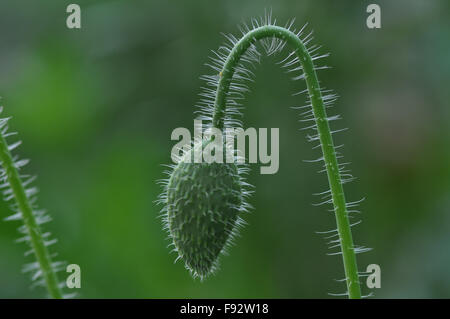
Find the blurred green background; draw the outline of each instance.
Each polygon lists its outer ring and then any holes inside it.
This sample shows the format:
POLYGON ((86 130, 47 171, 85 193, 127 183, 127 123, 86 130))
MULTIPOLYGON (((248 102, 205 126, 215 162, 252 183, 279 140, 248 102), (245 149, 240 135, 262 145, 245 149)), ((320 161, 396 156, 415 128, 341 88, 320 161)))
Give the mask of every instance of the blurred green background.
MULTIPOLYGON (((249 200, 255 209, 244 218, 249 223, 228 256, 221 259, 221 271, 204 282, 192 279, 181 263, 173 263, 176 256, 170 253, 154 201, 161 190, 155 182, 164 176, 162 164, 170 164, 170 152, 175 142, 169 139, 175 127, 193 128, 193 114, 202 82, 198 77, 212 72, 205 66, 211 49, 217 49, 224 40, 221 32, 238 34, 237 24, 263 14, 269 7, 281 25, 294 16, 298 27, 308 22, 324 52, 332 52, 326 63, 334 68, 319 73, 322 84, 340 94, 335 110, 345 118, 333 127, 350 129, 336 137, 339 144, 345 143, 344 154, 358 180, 346 186, 348 200, 366 199, 361 206, 363 223, 354 229, 355 242, 375 249, 358 257, 360 271, 373 263, 381 265, 383 288, 372 291, 364 287, 364 294, 372 292, 379 298, 450 297, 450 114, 448 85, 450 77, 450 3, 444 0, 352 1, 244 1, 137 1, 76 1, 82 8, 82 30, 68 30, 65 25, 67 1, 1 0, 0 5, 0 93, 5 116, 14 116, 10 125, 24 143, 16 153, 32 160, 25 172, 38 174, 39 204, 53 216, 53 222, 44 227, 60 240, 55 247, 60 259, 81 265, 82 285, 78 295, 85 298, 163 298, 167 297, 280 298, 328 298, 327 293, 344 292, 344 285, 334 280, 344 277, 340 256, 328 256, 324 238, 314 232, 334 228, 334 218, 325 208, 310 205, 318 200, 312 194, 326 189, 326 176, 317 172, 320 166, 302 161, 319 155, 306 140, 295 111, 288 107, 303 104, 304 97, 290 95, 305 88, 303 82, 294 82, 274 63, 284 56, 268 57, 255 69, 256 79, 245 102, 245 127, 280 127, 280 170, 276 175, 259 175, 259 165, 253 164, 249 180, 257 192, 249 200), (374 1, 382 9, 382 29, 370 31, 366 26, 366 6, 374 1)), ((18 236, 16 222, 0 222, 0 298, 45 297, 43 288, 30 288, 30 280, 20 272, 23 264, 32 260, 23 256, 25 246, 13 242, 18 236)), ((0 216, 10 215, 7 204, 1 203, 0 216)))

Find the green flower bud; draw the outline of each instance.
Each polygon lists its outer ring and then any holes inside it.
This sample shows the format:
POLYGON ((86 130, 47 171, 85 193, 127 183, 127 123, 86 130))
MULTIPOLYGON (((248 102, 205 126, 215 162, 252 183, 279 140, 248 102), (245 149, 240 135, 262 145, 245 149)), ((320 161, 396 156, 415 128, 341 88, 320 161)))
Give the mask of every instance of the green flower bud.
POLYGON ((228 244, 241 221, 238 215, 244 206, 243 183, 239 173, 240 171, 236 163, 193 163, 193 152, 200 149, 200 145, 205 146, 204 142, 195 144, 192 150, 186 153, 174 168, 170 176, 167 187, 167 224, 169 232, 176 250, 185 263, 186 268, 191 271, 192 275, 203 279, 217 268, 218 258, 220 254, 228 244))

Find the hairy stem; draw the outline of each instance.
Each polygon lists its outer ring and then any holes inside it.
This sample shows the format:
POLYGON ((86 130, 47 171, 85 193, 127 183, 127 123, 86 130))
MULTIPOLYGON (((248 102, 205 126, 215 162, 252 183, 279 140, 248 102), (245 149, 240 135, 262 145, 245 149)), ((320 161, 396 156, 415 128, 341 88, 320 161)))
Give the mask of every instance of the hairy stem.
POLYGON ((58 284, 57 278, 52 266, 52 261, 46 246, 40 229, 35 218, 31 205, 27 197, 24 187, 13 159, 9 150, 3 134, 0 134, 0 160, 5 172, 9 184, 11 188, 20 213, 21 213, 30 241, 34 253, 38 262, 50 296, 54 298, 62 298, 62 294, 58 284))
POLYGON ((213 126, 220 129, 224 129, 224 122, 227 96, 235 69, 241 57, 252 44, 261 39, 275 37, 284 41, 293 48, 302 65, 320 140, 335 212, 337 228, 339 234, 349 298, 361 298, 361 293, 351 229, 346 208, 346 202, 333 141, 318 80, 312 59, 300 38, 294 33, 282 27, 271 25, 265 25, 250 31, 237 42, 228 56, 224 64, 216 93, 213 118, 213 126))

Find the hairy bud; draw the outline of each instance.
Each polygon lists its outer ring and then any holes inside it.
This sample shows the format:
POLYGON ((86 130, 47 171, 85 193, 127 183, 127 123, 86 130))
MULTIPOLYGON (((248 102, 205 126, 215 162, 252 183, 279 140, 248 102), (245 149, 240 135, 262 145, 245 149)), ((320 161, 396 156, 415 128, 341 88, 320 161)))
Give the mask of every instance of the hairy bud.
POLYGON ((216 269, 218 257, 230 241, 240 221, 239 213, 244 205, 243 186, 237 164, 233 163, 193 163, 193 153, 205 144, 200 142, 193 146, 191 151, 187 152, 173 170, 168 181, 167 190, 167 225, 172 239, 180 258, 184 260, 186 268, 190 270, 194 277, 204 278, 216 269))

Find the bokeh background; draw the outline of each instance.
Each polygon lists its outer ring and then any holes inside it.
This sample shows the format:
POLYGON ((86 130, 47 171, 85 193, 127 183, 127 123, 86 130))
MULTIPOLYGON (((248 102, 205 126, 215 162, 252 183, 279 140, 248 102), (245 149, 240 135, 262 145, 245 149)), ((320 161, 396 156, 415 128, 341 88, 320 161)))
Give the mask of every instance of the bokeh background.
MULTIPOLYGON (((311 205, 318 200, 312 194, 326 189, 325 175, 317 173, 319 166, 302 161, 319 155, 306 140, 295 111, 289 107, 302 104, 305 98, 290 95, 304 88, 304 82, 294 82, 275 64, 282 56, 265 58, 255 70, 256 78, 245 103, 245 127, 280 127, 280 170, 276 175, 259 175, 259 165, 254 164, 248 179, 257 188, 249 202, 256 208, 244 218, 249 223, 228 256, 222 258, 221 271, 204 282, 193 280, 166 247, 169 243, 158 219, 159 209, 154 203, 161 189, 155 182, 164 176, 162 164, 170 164, 170 152, 175 142, 169 139, 175 127, 193 128, 193 114, 202 82, 198 77, 212 72, 205 66, 211 49, 217 49, 224 40, 221 32, 238 34, 238 24, 263 14, 265 8, 272 8, 273 14, 281 24, 294 16, 298 27, 308 22, 324 52, 332 52, 326 63, 334 68, 318 74, 323 84, 341 95, 334 110, 344 117, 335 128, 349 127, 347 132, 337 135, 337 143, 345 143, 344 154, 358 180, 345 186, 348 200, 366 198, 361 206, 363 223, 354 229, 355 242, 375 249, 358 257, 360 271, 373 263, 380 264, 382 272, 382 288, 373 290, 363 289, 366 294, 373 292, 376 298, 450 298, 450 114, 448 85, 450 77, 450 4, 447 0, 347 1, 299 0, 287 1, 165 1, 76 1, 82 8, 82 30, 68 30, 65 25, 67 1, 1 0, 0 5, 0 94, 5 116, 12 116, 11 129, 19 132, 23 144, 17 153, 32 160, 25 172, 38 174, 39 204, 53 216, 53 222, 44 227, 60 240, 53 248, 61 259, 82 266, 82 287, 77 293, 84 298, 167 298, 171 297, 276 298, 329 298, 328 293, 344 292, 343 285, 335 280, 344 277, 340 256, 328 256, 324 238, 314 232, 334 228, 334 217, 324 208, 311 205), (373 1, 382 8, 382 29, 370 31, 366 26, 366 6, 373 1)), ((18 237, 16 222, 0 222, 0 298, 45 297, 43 288, 32 288, 29 278, 21 273, 21 266, 31 259, 24 257, 25 246, 13 242, 18 237)), ((0 216, 10 215, 7 204, 0 203, 0 216)))

